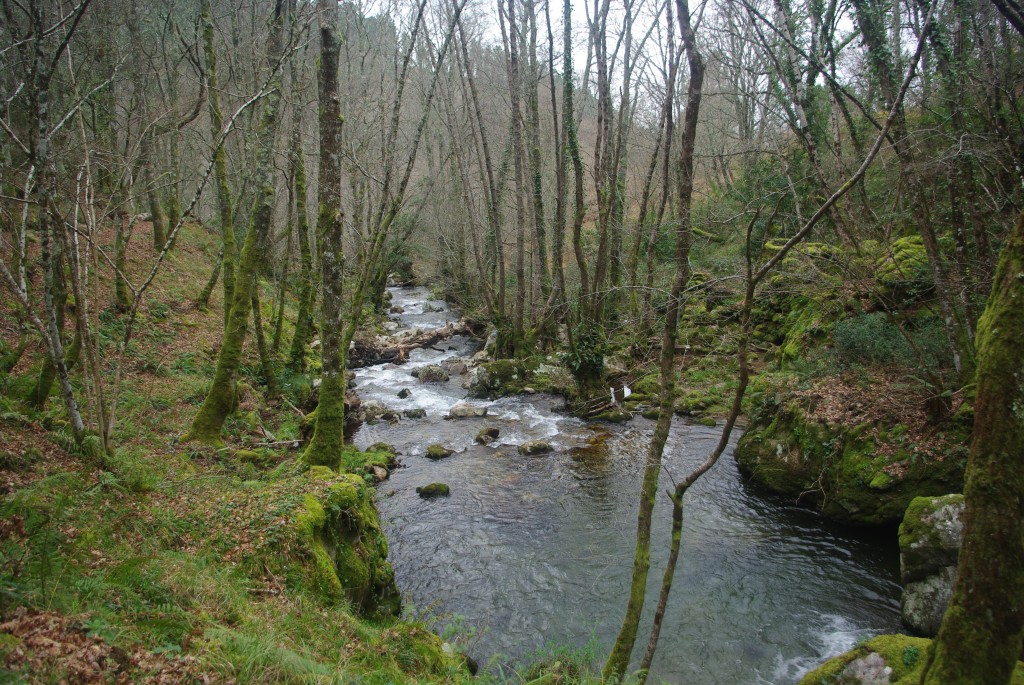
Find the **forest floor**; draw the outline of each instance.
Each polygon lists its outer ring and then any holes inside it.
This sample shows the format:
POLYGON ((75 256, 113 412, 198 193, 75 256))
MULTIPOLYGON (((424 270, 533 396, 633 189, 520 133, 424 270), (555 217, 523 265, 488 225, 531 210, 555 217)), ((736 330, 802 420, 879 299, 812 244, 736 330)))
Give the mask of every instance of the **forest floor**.
MULTIPOLYGON (((469 681, 469 671, 421 622, 391 617, 363 618, 345 601, 324 599, 298 578, 313 564, 294 523, 308 497, 326 486, 296 472, 296 452, 288 443, 300 438, 301 413, 288 403, 268 404, 256 390, 260 369, 252 336, 247 340, 240 382, 240 410, 226 424, 224 449, 178 444, 203 399, 219 349, 222 315, 220 286, 204 311, 193 304, 215 265, 218 238, 199 226, 188 226, 146 296, 135 341, 123 360, 114 441, 116 452, 100 459, 81 453, 72 441, 57 393, 38 411, 21 401, 38 375, 41 349, 29 349, 12 372, 0 380, 0 682, 137 683, 222 682, 368 683, 469 681)), ((116 365, 115 347, 124 329, 124 316, 110 307, 97 314, 104 359, 116 365)), ((140 224, 132 247, 131 278, 139 279, 155 255, 140 224)), ((18 344, 13 303, 0 299, 0 335, 9 347, 18 344)), ((283 377, 287 393, 309 393, 307 377, 283 377)), ((275 292, 263 286, 264 322, 271 321, 275 292)), ((97 302, 110 302, 111 283, 95 282, 97 302)))

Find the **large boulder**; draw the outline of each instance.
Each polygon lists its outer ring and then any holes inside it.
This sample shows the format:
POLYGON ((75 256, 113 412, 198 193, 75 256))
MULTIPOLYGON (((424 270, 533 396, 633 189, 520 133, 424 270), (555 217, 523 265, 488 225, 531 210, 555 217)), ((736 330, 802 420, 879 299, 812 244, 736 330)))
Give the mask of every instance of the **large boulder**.
POLYGON ((518 361, 504 359, 480 364, 471 372, 469 387, 469 396, 477 398, 495 398, 520 393, 526 384, 529 373, 524 363, 518 361))
POLYGON ((472 418, 477 418, 487 416, 488 411, 486 407, 479 407, 465 403, 459 403, 450 408, 447 418, 451 419, 472 418))
POLYGON ((920 497, 913 500, 907 510, 899 530, 901 580, 904 586, 901 602, 903 622, 916 633, 929 637, 936 636, 952 594, 957 562, 963 531, 963 495, 954 494, 939 497, 920 497))
POLYGON ((845 523, 874 525, 898 523, 914 497, 941 495, 962 489, 964 461, 951 454, 925 458, 906 437, 906 425, 879 426, 874 420, 852 425, 838 421, 834 422, 807 414, 807 397, 791 396, 762 403, 736 447, 735 454, 741 473, 753 482, 802 504, 816 508, 827 518, 845 523))

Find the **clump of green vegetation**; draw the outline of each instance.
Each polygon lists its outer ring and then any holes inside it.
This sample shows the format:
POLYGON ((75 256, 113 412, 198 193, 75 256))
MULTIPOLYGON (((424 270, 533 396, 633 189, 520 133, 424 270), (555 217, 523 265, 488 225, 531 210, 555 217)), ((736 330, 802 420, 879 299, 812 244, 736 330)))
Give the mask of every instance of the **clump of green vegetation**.
MULTIPOLYGON (((881 635, 861 643, 853 649, 831 660, 804 676, 799 685, 837 685, 852 681, 847 679, 846 672, 857 672, 862 663, 878 670, 885 668, 889 669, 888 681, 893 685, 915 685, 919 683, 927 661, 926 655, 931 648, 931 640, 903 635, 881 635)), ((1024 662, 1018 662, 1009 685, 1024 685, 1024 662)))

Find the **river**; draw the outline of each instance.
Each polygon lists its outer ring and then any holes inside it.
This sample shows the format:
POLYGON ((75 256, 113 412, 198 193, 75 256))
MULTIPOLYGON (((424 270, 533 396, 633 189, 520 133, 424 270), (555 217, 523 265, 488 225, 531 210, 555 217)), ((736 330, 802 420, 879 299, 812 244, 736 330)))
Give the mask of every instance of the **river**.
MULTIPOLYGON (((379 487, 378 500, 399 587, 415 615, 435 618, 437 630, 458 628, 462 647, 482 665, 497 673, 551 645, 586 649, 597 667, 610 648, 623 614, 631 572, 639 484, 645 450, 655 422, 638 417, 625 425, 593 424, 557 412, 563 401, 544 394, 468 402, 489 408, 487 418, 444 420, 449 408, 466 397, 465 376, 453 375, 448 383, 419 384, 411 370, 455 357, 468 359, 477 348, 473 341, 457 337, 412 354, 407 364, 369 367, 355 372, 361 400, 377 400, 397 410, 423 408, 426 417, 359 427, 353 440, 361 449, 381 440, 397 447, 403 466, 379 487), (541 456, 521 457, 515 448, 524 440, 547 438, 556 450, 541 456), (448 483, 450 498, 420 499, 414 488, 436 481, 448 483), (488 447, 473 443, 483 426, 499 427, 501 437, 488 447), (452 457, 434 462, 423 455, 432 442, 456 450, 452 457), (396 396, 407 387, 409 398, 396 396)), ((730 450, 687 495, 683 549, 652 673, 652 682, 699 684, 791 684, 825 658, 849 649, 859 638, 900 630, 896 536, 830 526, 815 514, 750 491, 739 476, 730 450)), ((675 420, 665 454, 662 490, 706 456, 720 431, 675 420)), ((393 303, 406 309, 397 318, 399 326, 431 329, 458 318, 443 301, 430 300, 426 288, 393 289, 393 303), (426 303, 443 311, 422 311, 426 303)), ((662 493, 656 508, 646 626, 653 608, 667 552, 670 505, 662 493)))

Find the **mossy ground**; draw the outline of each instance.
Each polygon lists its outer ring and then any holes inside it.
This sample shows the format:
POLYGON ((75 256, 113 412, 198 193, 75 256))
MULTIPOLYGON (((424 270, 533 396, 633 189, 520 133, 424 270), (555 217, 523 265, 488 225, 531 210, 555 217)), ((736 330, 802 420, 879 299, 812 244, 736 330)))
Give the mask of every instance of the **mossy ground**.
MULTIPOLYGON (((0 380, 0 682, 150 682, 341 683, 470 682, 465 662, 425 625, 392 615, 398 604, 369 483, 374 466, 392 467, 395 454, 383 446, 368 452, 345 449, 338 472, 301 464, 292 443, 301 439, 302 407, 320 362, 311 351, 306 375, 280 375, 289 403, 269 404, 263 399, 261 369, 251 335, 243 348, 238 411, 226 421, 222 449, 177 443, 203 400, 213 370, 223 324, 220 287, 215 288, 208 311, 191 305, 214 266, 219 238, 198 226, 187 226, 147 296, 121 384, 114 454, 98 459, 75 450, 56 395, 39 411, 27 408, 22 391, 34 382, 42 350, 32 346, 12 372, 0 380)), ((124 325, 123 316, 111 308, 98 314, 103 353, 111 357, 124 325)), ((11 301, 0 300, 0 336, 9 347, 18 341, 11 301)), ((131 250, 130 273, 140 275, 153 255, 149 242, 140 237, 131 250)), ((271 340, 275 287, 262 281, 263 320, 271 340)), ((295 313, 291 296, 287 301, 279 363, 287 354, 295 313)), ((112 300, 112 286, 102 275, 96 280, 101 301, 112 300)))
MULTIPOLYGON (((809 673, 801 680, 799 685, 837 685, 843 682, 841 676, 850 663, 873 653, 879 655, 888 667, 892 669, 888 682, 892 685, 917 685, 920 681, 931 647, 931 640, 903 635, 882 635, 866 641, 849 651, 829 661, 809 673)), ((1018 661, 1009 685, 1024 685, 1024 663, 1018 661)))

